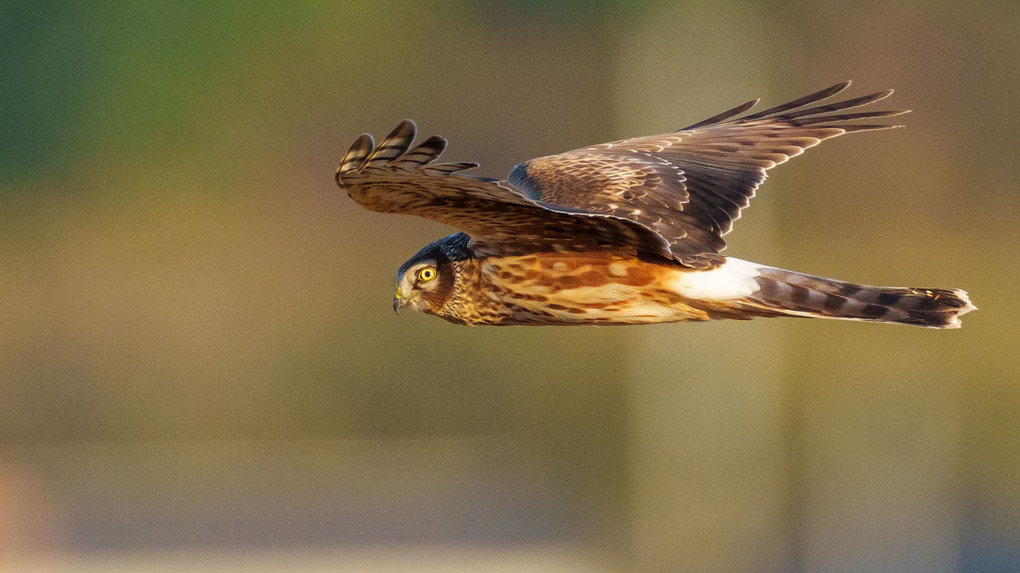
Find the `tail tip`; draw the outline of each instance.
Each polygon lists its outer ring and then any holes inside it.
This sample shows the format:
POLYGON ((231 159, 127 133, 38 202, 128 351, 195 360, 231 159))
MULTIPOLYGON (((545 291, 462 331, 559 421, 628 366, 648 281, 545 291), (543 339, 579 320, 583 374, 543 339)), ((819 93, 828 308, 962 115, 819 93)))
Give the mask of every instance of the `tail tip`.
POLYGON ((963 304, 949 319, 947 323, 943 328, 950 329, 958 329, 962 327, 962 322, 961 317, 968 313, 979 309, 971 301, 968 293, 961 289, 951 289, 952 294, 960 300, 963 304))

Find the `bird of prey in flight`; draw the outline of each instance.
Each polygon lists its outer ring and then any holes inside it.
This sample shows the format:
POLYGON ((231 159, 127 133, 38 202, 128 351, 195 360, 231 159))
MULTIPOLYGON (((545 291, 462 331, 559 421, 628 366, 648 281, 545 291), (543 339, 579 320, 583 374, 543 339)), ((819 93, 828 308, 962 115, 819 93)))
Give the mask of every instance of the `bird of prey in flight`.
POLYGON ((766 266, 722 255, 727 234, 771 169, 823 141, 843 134, 898 127, 873 120, 907 112, 859 110, 891 95, 891 90, 823 104, 850 86, 848 81, 770 109, 749 114, 757 99, 675 132, 606 143, 529 160, 514 167, 504 181, 465 174, 476 163, 436 163, 448 142, 435 135, 412 147, 417 127, 409 120, 402 121, 377 147, 369 134, 359 136, 336 170, 336 182, 356 202, 372 211, 415 215, 456 227, 461 231, 428 244, 398 269, 393 309, 410 307, 462 325, 612 325, 790 316, 907 324, 931 328, 959 328, 961 315, 975 309, 964 290, 955 289, 865 286, 766 266))

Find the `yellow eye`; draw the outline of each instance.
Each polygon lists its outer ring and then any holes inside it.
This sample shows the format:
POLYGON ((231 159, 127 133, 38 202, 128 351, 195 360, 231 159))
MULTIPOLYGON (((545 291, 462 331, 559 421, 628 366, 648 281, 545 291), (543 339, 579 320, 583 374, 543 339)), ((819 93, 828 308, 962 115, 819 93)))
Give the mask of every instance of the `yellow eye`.
POLYGON ((417 277, 420 282, 428 282, 436 278, 437 272, 435 268, 431 267, 427 267, 422 269, 417 273, 417 277))

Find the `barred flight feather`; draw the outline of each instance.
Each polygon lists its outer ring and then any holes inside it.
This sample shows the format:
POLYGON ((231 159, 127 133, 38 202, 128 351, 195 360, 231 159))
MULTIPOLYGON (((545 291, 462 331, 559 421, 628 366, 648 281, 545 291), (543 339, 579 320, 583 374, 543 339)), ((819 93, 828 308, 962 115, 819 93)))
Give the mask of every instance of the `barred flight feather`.
POLYGON ((366 158, 364 168, 370 168, 386 165, 403 155, 408 149, 416 134, 416 126, 411 120, 403 120, 394 130, 389 133, 372 153, 366 158))
POLYGON ((432 136, 427 139, 413 148, 398 159, 392 165, 408 171, 427 165, 439 157, 447 147, 447 140, 439 136, 432 136))

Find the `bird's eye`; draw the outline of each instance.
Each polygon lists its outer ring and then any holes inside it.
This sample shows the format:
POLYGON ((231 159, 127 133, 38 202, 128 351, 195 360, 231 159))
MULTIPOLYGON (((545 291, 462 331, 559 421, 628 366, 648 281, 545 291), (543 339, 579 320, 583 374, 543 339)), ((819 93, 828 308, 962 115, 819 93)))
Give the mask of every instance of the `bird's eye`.
POLYGON ((417 276, 418 280, 422 282, 428 282, 436 278, 437 272, 435 268, 431 267, 426 267, 417 272, 417 276))

